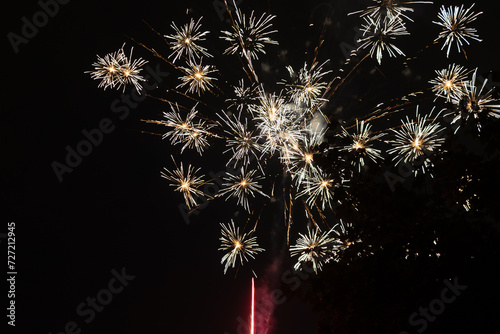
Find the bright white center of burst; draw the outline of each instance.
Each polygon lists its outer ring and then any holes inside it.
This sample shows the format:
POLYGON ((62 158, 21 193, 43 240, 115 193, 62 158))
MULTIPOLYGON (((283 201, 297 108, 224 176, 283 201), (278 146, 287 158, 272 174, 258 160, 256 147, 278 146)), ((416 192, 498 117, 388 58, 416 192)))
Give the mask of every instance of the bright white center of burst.
POLYGON ((184 43, 186 44, 190 44, 191 42, 190 38, 185 38, 184 43))
POLYGON ((304 158, 306 163, 310 163, 313 159, 313 155, 311 154, 305 154, 305 157, 304 158))
POLYGON ((194 75, 197 80, 200 80, 203 76, 201 72, 196 72, 194 75))
POLYGON ((311 92, 313 90, 312 86, 307 85, 309 86, 306 87, 306 91, 311 92))
POLYGON ((124 74, 127 78, 130 74, 131 73, 130 70, 126 70, 124 73, 124 74))
POLYGON ((106 69, 110 72, 114 72, 117 70, 112 66, 111 66, 106 69))
POLYGON ((321 187, 324 188, 328 187, 328 186, 330 182, 329 180, 323 180, 321 183, 321 187))
POLYGON ((235 241, 234 245, 235 249, 239 249, 243 246, 242 245, 239 241, 235 241))
POLYGON ((189 186, 190 185, 186 182, 182 182, 181 184, 181 188, 183 189, 187 189, 189 186))
POLYGON ((445 83, 445 87, 446 89, 450 89, 451 88, 453 84, 452 84, 451 80, 446 80, 445 83))
POLYGON ((359 141, 355 141, 353 145, 353 148, 357 150, 358 149, 362 149, 364 147, 362 143, 359 141))
POLYGON ((244 187, 247 186, 247 181, 246 180, 242 180, 240 183, 240 186, 244 187))
POLYGON ((416 138, 412 144, 413 147, 419 150, 421 149, 420 144, 421 146, 421 143, 419 139, 420 138, 416 138))

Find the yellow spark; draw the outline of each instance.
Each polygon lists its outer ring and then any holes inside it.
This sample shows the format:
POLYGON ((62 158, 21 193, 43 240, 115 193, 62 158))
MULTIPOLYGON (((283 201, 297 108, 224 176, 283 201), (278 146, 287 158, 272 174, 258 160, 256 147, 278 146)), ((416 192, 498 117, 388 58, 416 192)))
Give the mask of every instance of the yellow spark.
POLYGON ((313 159, 313 155, 311 154, 305 154, 305 161, 306 163, 310 163, 313 159))

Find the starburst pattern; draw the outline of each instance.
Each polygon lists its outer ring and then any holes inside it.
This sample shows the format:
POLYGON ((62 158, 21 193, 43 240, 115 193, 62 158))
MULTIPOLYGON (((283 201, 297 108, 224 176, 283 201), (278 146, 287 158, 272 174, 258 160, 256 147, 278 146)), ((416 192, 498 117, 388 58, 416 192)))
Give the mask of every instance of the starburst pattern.
POLYGON ((287 68, 291 78, 296 78, 294 83, 288 84, 285 83, 292 100, 295 104, 299 105, 303 103, 307 106, 312 106, 318 103, 328 101, 320 98, 320 97, 327 87, 327 83, 324 79, 324 76, 331 72, 323 70, 323 66, 325 65, 326 61, 323 64, 313 63, 309 69, 306 62, 297 74, 290 65, 287 68))
POLYGON ((200 118, 196 123, 194 120, 198 112, 196 109, 196 105, 186 114, 185 118, 183 118, 177 104, 170 104, 171 111, 162 113, 166 121, 150 121, 148 122, 157 123, 168 127, 171 129, 162 135, 162 139, 170 138, 171 145, 183 144, 181 151, 182 153, 186 148, 195 149, 201 155, 205 147, 209 147, 208 137, 213 134, 209 130, 217 125, 215 124, 210 124, 200 118))
POLYGON ((206 196, 202 191, 197 188, 208 183, 203 179, 203 175, 199 176, 196 176, 199 170, 190 165, 189 164, 185 171, 182 161, 179 168, 172 156, 172 159, 176 168, 173 170, 169 170, 164 167, 165 172, 161 172, 161 176, 171 182, 171 186, 175 187, 175 191, 182 193, 186 204, 189 209, 197 205, 196 198, 206 196))
POLYGON ((300 233, 295 245, 290 246, 290 250, 291 256, 298 256, 297 262, 294 266, 295 271, 301 269, 303 263, 307 262, 311 262, 315 273, 322 269, 323 264, 329 261, 332 254, 331 244, 334 239, 329 235, 334 231, 331 229, 325 233, 321 232, 318 227, 312 230, 307 226, 307 234, 300 233))
POLYGON ((474 28, 467 27, 467 25, 475 20, 483 12, 474 13, 472 10, 474 4, 466 10, 463 6, 451 6, 447 8, 442 6, 438 15, 439 22, 434 21, 432 22, 443 27, 443 29, 439 34, 435 41, 442 39, 444 39, 443 49, 447 47, 446 53, 448 58, 453 44, 457 46, 458 53, 463 49, 464 43, 468 45, 470 44, 468 39, 472 39, 478 41, 482 41, 477 34, 477 30, 474 28))
POLYGON ((199 64, 191 60, 187 63, 189 67, 180 67, 180 69, 186 74, 180 78, 183 82, 176 87, 179 88, 188 85, 187 93, 192 93, 196 92, 199 96, 203 92, 209 89, 213 86, 212 81, 217 79, 209 76, 209 74, 217 72, 217 70, 214 66, 210 65, 202 65, 202 60, 200 60, 199 64))
POLYGON ((234 175, 229 173, 222 179, 224 180, 223 187, 217 195, 220 196, 228 195, 226 199, 233 197, 237 198, 237 204, 243 206, 250 213, 249 196, 255 197, 255 193, 258 193, 263 196, 270 197, 262 191, 262 186, 258 182, 259 180, 263 180, 263 177, 256 175, 257 170, 253 169, 247 171, 241 166, 240 173, 234 175))
POLYGON ((436 97, 440 97, 445 98, 448 103, 452 100, 461 99, 465 92, 465 86, 464 88, 465 81, 469 72, 467 69, 462 66, 454 64, 450 64, 447 69, 436 70, 437 77, 428 82, 433 85, 432 90, 436 95, 436 97))
POLYGON ((98 86, 99 88, 103 87, 105 89, 109 87, 119 89, 123 86, 124 91, 127 85, 133 85, 139 93, 142 89, 140 82, 145 80, 140 74, 143 65, 148 62, 142 58, 134 59, 132 57, 133 48, 131 48, 130 55, 126 56, 123 45, 119 50, 112 53, 108 53, 103 57, 97 56, 97 61, 93 63, 94 69, 93 71, 88 71, 85 73, 90 73, 92 79, 101 81, 98 86))
POLYGON ((371 131, 371 124, 356 120, 356 133, 351 133, 342 126, 342 134, 339 136, 349 139, 349 143, 340 149, 352 153, 352 157, 351 164, 358 167, 359 172, 365 164, 365 158, 368 158, 374 162, 382 158, 380 150, 373 147, 373 142, 385 135, 384 133, 372 134, 371 131))
POLYGON ((340 198, 335 198, 335 190, 341 187, 348 180, 344 179, 336 180, 331 175, 318 168, 316 172, 306 178, 303 183, 304 189, 296 195, 299 197, 306 195, 307 197, 306 201, 309 206, 314 206, 319 201, 321 205, 321 209, 325 210, 326 207, 331 208, 334 201, 339 203, 341 202, 340 198))
POLYGON ((201 18, 196 22, 191 18, 189 24, 186 24, 180 28, 172 21, 171 27, 175 30, 175 34, 165 35, 166 38, 172 40, 170 47, 173 51, 169 58, 175 55, 173 62, 179 59, 184 53, 188 58, 190 60, 195 61, 195 59, 200 57, 200 54, 209 57, 211 57, 206 48, 202 47, 198 43, 205 40, 204 36, 208 34, 208 31, 200 31, 201 27, 201 18))
POLYGON ((375 19, 370 16, 364 16, 365 23, 362 26, 363 36, 365 36, 357 41, 361 44, 358 49, 364 49, 370 46, 370 54, 372 58, 376 58, 377 62, 381 64, 384 51, 391 57, 394 57, 398 55, 405 55, 403 51, 393 44, 393 42, 398 36, 409 35, 406 29, 404 22, 398 17, 391 17, 386 16, 382 18, 379 17, 375 19))
POLYGON ((500 104, 491 104, 499 100, 492 98, 493 88, 486 92, 483 91, 487 83, 487 79, 484 80, 481 86, 478 86, 476 82, 477 74, 477 68, 472 75, 472 79, 464 84, 464 94, 453 98, 452 102, 457 106, 458 112, 452 121, 452 124, 460 120, 465 123, 469 121, 472 115, 472 119, 476 124, 478 131, 481 131, 481 121, 488 117, 495 118, 500 118, 500 104))
POLYGON ((271 20, 275 17, 271 15, 262 14, 260 18, 255 18, 253 10, 251 13, 247 21, 246 15, 241 12, 238 8, 236 11, 236 18, 233 23, 232 31, 222 31, 222 35, 221 38, 230 42, 231 46, 226 49, 224 53, 227 54, 233 54, 238 53, 249 60, 252 59, 258 59, 258 53, 262 53, 265 54, 265 44, 273 44, 277 45, 278 43, 270 38, 269 35, 276 32, 275 30, 268 30, 272 27, 271 20))
POLYGON ((403 17, 411 21, 414 21, 405 14, 407 12, 413 12, 413 8, 406 6, 412 4, 432 4, 432 1, 410 1, 388 0, 372 0, 377 4, 366 7, 366 9, 350 13, 349 15, 360 14, 360 17, 369 16, 375 19, 381 18, 386 16, 390 19, 403 17))
POLYGON ((237 229, 232 219, 230 224, 225 225, 221 223, 220 225, 222 229, 220 238, 221 244, 219 250, 227 253, 222 257, 221 264, 224 264, 224 275, 230 267, 234 268, 238 259, 240 260, 240 264, 243 265, 244 261, 248 261, 248 257, 254 259, 257 253, 265 250, 258 245, 255 236, 251 236, 251 234, 245 233, 241 234, 238 227, 237 229))
MULTIPOLYGON (((395 134, 395 140, 387 141, 394 146, 387 153, 395 155, 392 161, 396 161, 396 165, 402 163, 415 163, 421 159, 423 160, 421 167, 422 173, 433 164, 429 156, 437 151, 444 141, 441 131, 445 130, 435 121, 439 114, 435 118, 431 118, 433 110, 428 115, 420 116, 417 105, 416 118, 413 122, 406 116, 406 121, 402 121, 402 127, 393 131, 395 134)), ((417 174, 419 169, 415 168, 413 173, 417 174)))

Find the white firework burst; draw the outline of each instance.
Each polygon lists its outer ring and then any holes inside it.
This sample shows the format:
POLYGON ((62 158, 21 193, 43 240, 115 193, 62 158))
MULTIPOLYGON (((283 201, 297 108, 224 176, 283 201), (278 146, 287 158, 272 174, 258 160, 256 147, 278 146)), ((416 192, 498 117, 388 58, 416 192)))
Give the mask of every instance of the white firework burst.
POLYGON ((460 120, 464 122, 468 122, 471 115, 476 124, 478 131, 482 130, 480 121, 483 120, 487 117, 500 118, 500 105, 491 103, 499 100, 492 98, 493 88, 486 92, 483 92, 488 80, 484 80, 481 86, 478 86, 476 82, 477 67, 472 76, 472 79, 464 84, 464 94, 458 97, 453 98, 452 101, 458 108, 458 113, 452 121, 452 124, 460 120))
POLYGON ((405 56, 404 52, 394 45, 392 41, 396 39, 397 36, 409 35, 406 29, 404 22, 398 17, 394 17, 390 18, 387 16, 383 18, 378 18, 374 19, 370 16, 364 16, 365 23, 362 26, 363 36, 368 35, 358 40, 359 45, 358 49, 364 49, 370 46, 370 54, 372 58, 375 58, 380 65, 384 51, 391 57, 395 57, 399 55, 405 56))
POLYGON ((287 68, 291 77, 296 77, 295 83, 290 84, 286 84, 289 93, 293 102, 299 105, 303 103, 307 106, 313 106, 320 102, 328 101, 320 98, 327 86, 327 82, 323 81, 323 77, 332 71, 324 71, 323 67, 327 61, 319 65, 315 61, 309 69, 306 62, 297 74, 290 65, 287 68))
POLYGON ((360 14, 360 17, 369 16, 375 19, 384 17, 388 17, 390 19, 398 17, 403 17, 411 21, 414 21, 406 15, 405 16, 405 12, 414 12, 413 8, 406 6, 412 4, 432 4, 432 1, 410 1, 388 0, 372 0, 377 4, 366 7, 366 9, 349 13, 349 15, 360 14))
POLYGON ((374 162, 382 158, 380 150, 373 147, 373 142, 385 135, 384 133, 374 134, 371 133, 371 124, 356 120, 356 133, 351 133, 342 127, 342 132, 341 137, 348 138, 350 139, 350 143, 340 149, 343 151, 347 151, 353 154, 352 165, 357 166, 359 172, 365 164, 365 158, 368 158, 374 162))
POLYGON ((432 22, 443 27, 443 29, 435 40, 436 41, 444 39, 443 49, 447 46, 447 58, 454 43, 457 47, 458 52, 463 50, 464 44, 470 45, 468 39, 472 39, 480 42, 482 41, 477 34, 477 30, 474 28, 467 27, 467 25, 475 20, 483 12, 474 13, 472 10, 474 4, 466 10, 463 6, 451 6, 447 8, 442 6, 438 15, 439 22, 434 21, 432 22))
POLYGON ((218 115, 221 119, 229 128, 229 130, 223 130, 229 136, 226 141, 226 146, 229 147, 224 153, 231 152, 233 156, 228 160, 227 166, 233 162, 235 168, 240 161, 245 166, 250 163, 250 158, 253 157, 258 163, 259 159, 257 155, 261 148, 260 144, 258 142, 259 137, 253 135, 254 131, 249 130, 246 117, 244 123, 240 121, 241 115, 237 118, 234 114, 232 119, 227 113, 223 112, 223 116, 218 115))
POLYGON ((225 225, 221 223, 221 236, 219 239, 221 243, 220 251, 224 251, 227 253, 222 257, 221 264, 224 264, 224 273, 225 275, 229 267, 234 268, 238 259, 240 260, 240 264, 243 265, 246 260, 248 263, 248 257, 254 259, 257 253, 265 250, 258 245, 255 236, 251 236, 252 233, 240 233, 239 228, 236 228, 232 219, 230 224, 225 225))
POLYGON ((226 200, 231 197, 237 198, 237 204, 243 206, 250 213, 249 196, 255 197, 255 192, 269 198, 269 196, 262 191, 262 186, 257 182, 264 179, 262 176, 256 176, 257 170, 253 169, 246 171, 242 166, 240 172, 241 173, 234 175, 229 173, 222 179, 224 180, 223 187, 216 196, 221 196, 228 195, 226 200))
POLYGON ((250 61, 250 59, 258 59, 258 53, 262 53, 265 54, 265 44, 273 44, 277 45, 278 43, 270 38, 269 35, 276 32, 276 30, 268 30, 272 27, 271 20, 276 16, 263 14, 257 19, 252 11, 248 19, 246 17, 239 8, 236 11, 236 18, 233 23, 233 31, 222 31, 222 35, 221 38, 230 42, 231 46, 226 49, 224 54, 233 54, 238 53, 250 61))
POLYGON ((294 268, 296 270, 300 270, 302 266, 302 263, 311 262, 316 275, 318 270, 322 270, 323 264, 328 262, 331 259, 332 253, 331 245, 334 239, 329 235, 334 231, 331 229, 325 233, 321 232, 319 228, 311 230, 308 225, 307 230, 307 234, 302 234, 300 233, 295 245, 290 246, 290 250, 291 256, 299 256, 294 268))
POLYGON ((325 132, 318 129, 315 131, 304 131, 304 134, 300 138, 298 142, 287 146, 290 146, 289 153, 284 160, 288 166, 290 172, 297 185, 300 185, 304 180, 313 176, 318 171, 318 167, 314 162, 314 155, 319 153, 319 146, 323 141, 325 132))
POLYGON ((194 149, 201 155, 205 147, 209 146, 208 137, 212 135, 210 129, 216 126, 215 124, 210 124, 200 118, 196 123, 194 120, 198 112, 196 109, 196 105, 187 113, 184 120, 180 112, 177 104, 170 104, 171 112, 164 112, 163 114, 166 121, 155 122, 171 128, 171 130, 162 135, 162 139, 170 138, 171 145, 182 144, 181 153, 187 148, 194 149))
POLYGON ((199 64, 193 61, 194 60, 189 60, 188 65, 190 67, 179 67, 186 75, 180 77, 182 83, 177 86, 177 88, 183 87, 188 85, 187 93, 192 93, 196 92, 199 96, 203 92, 209 89, 213 86, 212 81, 217 79, 209 76, 209 74, 217 72, 217 70, 214 66, 210 65, 202 65, 202 61, 201 58, 199 64))
POLYGON ((140 82, 145 80, 140 74, 143 65, 147 63, 147 61, 140 58, 136 59, 132 59, 133 48, 131 47, 130 56, 126 56, 123 45, 119 50, 101 57, 97 55, 98 59, 92 65, 95 69, 92 71, 88 71, 85 73, 90 73, 92 79, 101 81, 98 86, 98 88, 115 88, 119 89, 123 86, 124 91, 127 85, 133 85, 139 93, 142 89, 140 82))
POLYGON ((184 53, 189 60, 195 60, 195 58, 199 58, 201 54, 208 57, 213 57, 206 51, 208 50, 197 43, 206 39, 203 37, 209 33, 209 31, 199 31, 201 27, 201 23, 200 22, 202 18, 195 22, 191 17, 189 24, 186 24, 180 28, 172 21, 171 27, 175 30, 174 34, 163 36, 171 40, 170 47, 173 51, 169 57, 175 56, 173 60, 174 64, 177 59, 179 59, 184 53))
POLYGON ((240 79, 239 85, 233 86, 234 90, 235 98, 227 99, 226 102, 229 103, 229 108, 236 106, 237 111, 241 113, 245 107, 249 105, 254 103, 257 98, 257 94, 258 94, 256 86, 245 87, 245 83, 243 79, 240 79))
MULTIPOLYGON (((395 134, 395 139, 388 141, 393 147, 386 152, 395 155, 393 159, 397 165, 401 163, 415 163, 422 158, 421 171, 425 173, 427 168, 433 165, 430 159, 431 153, 436 153, 445 139, 441 132, 445 129, 435 121, 440 114, 439 112, 435 118, 431 118, 433 110, 427 115, 421 116, 418 111, 417 105, 416 114, 416 119, 411 122, 407 115, 406 122, 402 120, 402 126, 396 130, 392 130, 395 134)), ((419 169, 415 168, 413 173, 417 174, 419 169)))
POLYGON ((332 208, 334 200, 341 204, 340 198, 335 199, 335 190, 340 188, 347 180, 342 178, 336 179, 329 174, 324 172, 321 168, 317 167, 315 172, 307 176, 302 183, 304 189, 297 194, 297 198, 305 195, 307 196, 306 203, 310 206, 314 206, 319 199, 321 206, 322 211, 327 207, 332 208))
POLYGON ((197 189, 203 185, 208 184, 208 182, 203 179, 203 175, 199 176, 196 176, 199 170, 190 165, 189 164, 186 170, 184 169, 182 161, 179 168, 177 165, 173 157, 172 159, 176 168, 172 171, 164 168, 165 172, 161 172, 161 176, 165 178, 171 182, 171 186, 175 187, 175 191, 182 193, 185 201, 186 205, 190 208, 197 205, 196 198, 206 196, 202 191, 197 189))
POLYGON ((448 103, 452 100, 461 99, 465 92, 465 88, 464 86, 467 76, 470 72, 465 67, 458 65, 454 64, 450 64, 447 69, 436 70, 437 77, 428 82, 433 85, 432 90, 435 93, 436 97, 440 97, 445 98, 448 103))

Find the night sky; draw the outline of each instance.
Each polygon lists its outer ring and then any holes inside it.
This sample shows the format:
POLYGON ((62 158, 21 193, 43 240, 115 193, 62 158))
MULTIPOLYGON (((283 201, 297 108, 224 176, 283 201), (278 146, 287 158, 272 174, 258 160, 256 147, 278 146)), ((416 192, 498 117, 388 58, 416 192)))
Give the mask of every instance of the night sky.
MULTIPOLYGON (((15 52, 7 36, 3 42, 4 103, 1 123, 2 167, 1 175, 2 203, 0 233, 7 233, 7 222, 16 222, 16 328, 9 328, 9 333, 131 333, 241 333, 237 328, 248 319, 252 270, 273 289, 283 292, 274 311, 273 333, 319 333, 316 323, 321 312, 310 290, 324 284, 292 271, 293 263, 283 249, 283 226, 279 201, 266 207, 262 216, 262 242, 268 250, 238 272, 231 270, 224 276, 219 250, 220 223, 245 214, 233 202, 215 201, 188 218, 178 210, 183 198, 159 175, 164 166, 172 167, 171 154, 180 160, 179 149, 160 139, 163 128, 144 123, 143 119, 159 119, 169 105, 149 97, 127 106, 121 91, 100 89, 85 71, 91 70, 97 54, 101 56, 119 49, 123 43, 134 47, 134 54, 149 60, 148 67, 160 73, 157 87, 147 92, 154 96, 167 97, 165 91, 177 86, 179 74, 133 42, 132 38, 156 49, 165 56, 170 53, 163 42, 143 21, 163 34, 171 34, 170 22, 180 25, 203 15, 202 26, 211 32, 205 45, 215 57, 214 64, 226 68, 227 80, 236 84, 238 63, 229 56, 219 56, 227 45, 217 37, 220 29, 228 29, 227 15, 216 1, 71 1, 63 5, 15 52), (73 149, 100 127, 104 132, 90 152, 59 178, 53 170, 54 161, 65 163, 68 148, 73 149), (98 312, 91 312, 87 302, 99 294, 113 299, 98 312)), ((273 83, 285 76, 285 65, 300 66, 311 59, 311 52, 317 44, 325 17, 329 12, 331 19, 325 30, 325 42, 319 56, 324 60, 330 57, 329 69, 337 69, 345 58, 343 48, 354 45, 359 17, 346 15, 367 5, 367 1, 258 1, 242 0, 242 10, 275 14, 274 26, 280 46, 271 46, 262 60, 263 81, 273 83)), ((428 5, 414 5, 413 22, 407 25, 412 36, 402 37, 399 45, 410 56, 420 54, 404 73, 404 57, 384 60, 381 66, 369 58, 325 111, 340 121, 350 120, 379 103, 428 87, 427 81, 434 77, 434 70, 444 68, 450 62, 436 44, 427 51, 418 53, 436 37, 440 28, 432 24, 440 5, 457 3, 446 1, 428 5)), ((480 73, 499 71, 498 16, 490 3, 483 1, 474 8, 484 12, 474 24, 484 41, 467 47, 467 61, 462 54, 453 53, 453 60, 471 68, 480 66, 480 73)), ((35 1, 8 2, 3 12, 4 36, 11 32, 21 34, 25 16, 29 21, 42 7, 35 1)), ((490 297, 473 297, 485 291, 470 287, 470 294, 459 311, 449 310, 438 325, 441 329, 463 317, 470 307, 487 309, 489 314, 499 314, 490 297)), ((201 157, 188 151, 181 158, 216 173, 225 169, 219 155, 208 152, 201 157)), ((486 270, 472 281, 479 285, 496 285, 498 262, 489 265, 486 260, 477 266, 486 270)), ((400 333, 395 329, 368 326, 364 333, 400 333)), ((358 276, 369 276, 376 265, 368 263, 365 269, 356 265, 358 276)), ((422 292, 430 302, 441 290, 422 292)), ((1 235, 2 253, 6 252, 6 237, 1 235)), ((492 288, 487 294, 499 296, 497 287, 492 288)), ((498 167, 494 163, 488 173, 495 174, 498 167)), ((378 185, 390 194, 389 188, 383 182, 378 185)), ((2 322, 6 324, 5 309, 2 305, 2 322)), ((224 108, 215 101, 212 110, 224 108)), ((295 233, 304 231, 297 222, 295 233)), ((467 271, 477 267, 472 265, 458 271, 467 271)), ((382 268, 391 268, 389 259, 382 268)), ((357 290, 354 283, 345 288, 357 290)), ((347 305, 342 316, 349 316, 347 305)), ((490 333, 485 328, 477 333, 490 333)), ((435 331, 430 325, 426 333, 435 331)))

